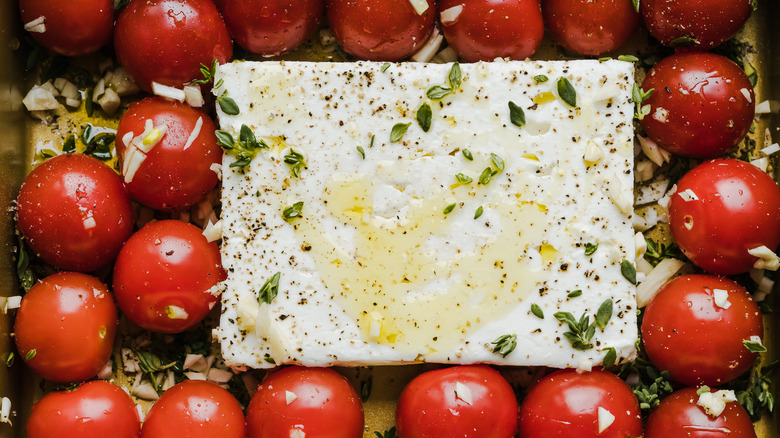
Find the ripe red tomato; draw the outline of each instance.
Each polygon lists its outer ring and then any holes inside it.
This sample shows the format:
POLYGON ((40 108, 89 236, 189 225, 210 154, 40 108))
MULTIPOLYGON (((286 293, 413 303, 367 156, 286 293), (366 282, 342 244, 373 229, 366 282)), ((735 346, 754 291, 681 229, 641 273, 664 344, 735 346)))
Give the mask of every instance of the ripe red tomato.
POLYGON ((772 178, 751 164, 734 159, 716 159, 701 164, 688 172, 677 184, 677 194, 672 196, 669 208, 669 222, 672 236, 686 256, 698 266, 713 273, 728 275, 746 272, 752 268, 757 259, 747 251, 764 245, 774 251, 780 244, 780 189, 772 178), (691 199, 691 193, 698 199, 691 199))
POLYGON ((309 438, 363 438, 364 418, 360 398, 346 378, 331 369, 321 368, 287 367, 273 373, 262 382, 253 396, 247 411, 247 424, 248 438, 286 438, 299 436, 309 438))
POLYGON ((562 437, 612 437, 616 438, 637 437, 642 435, 642 423, 638 401, 630 387, 614 374, 602 370, 580 373, 574 370, 561 370, 546 376, 532 388, 520 406, 519 423, 519 434, 521 438, 543 437, 547 438, 562 437), (599 434, 599 408, 614 416, 614 421, 599 434))
POLYGON ((421 15, 416 12, 409 0, 327 0, 327 19, 337 41, 345 51, 361 59, 380 61, 397 61, 410 56, 427 40, 434 28, 436 5, 434 0, 427 0, 428 9, 421 15))
POLYGON ((748 351, 743 342, 753 336, 763 337, 763 325, 760 310, 746 289, 729 279, 706 275, 687 275, 675 279, 663 286, 646 308, 641 329, 646 351, 652 363, 660 370, 668 370, 672 379, 683 384, 719 385, 732 380, 749 369, 758 355, 748 351), (716 290, 727 291, 728 303, 725 309, 716 304, 715 296, 716 290))
POLYGON ((117 19, 114 37, 114 45, 119 62, 142 89, 150 93, 152 81, 178 88, 192 80, 201 78, 200 65, 211 65, 215 59, 220 63, 226 63, 232 56, 232 42, 226 26, 216 8, 211 0, 131 0, 129 4, 122 9, 117 19))
POLYGON ((650 33, 664 45, 676 47, 691 47, 697 50, 707 50, 717 46, 736 35, 749 18, 752 10, 750 0, 689 0, 685 1, 665 0, 641 0, 640 5, 640 12, 650 33))
POLYGON ((633 7, 631 0, 604 0, 600 1, 584 0, 543 0, 542 5, 542 10, 547 29, 554 40, 568 50, 578 54, 596 56, 618 49, 629 39, 639 26, 639 15, 633 7))
POLYGON ((114 9, 112 0, 76 0, 62 1, 40 0, 18 0, 22 19, 25 25, 43 16, 45 25, 45 32, 30 31, 30 35, 40 44, 53 52, 66 56, 79 56, 93 53, 110 42, 112 34, 114 21, 114 9))
POLYGON ((508 57, 514 59, 524 59, 534 54, 540 45, 544 32, 544 25, 538 0, 440 0, 439 5, 440 16, 444 35, 449 45, 467 62, 490 61, 498 57, 508 57))
POLYGON ((396 425, 399 436, 413 438, 459 437, 502 438, 513 438, 517 429, 517 404, 513 389, 499 372, 486 365, 452 367, 426 372, 413 379, 404 389, 398 401, 396 413, 396 425))
POLYGON ((111 293, 97 278, 82 273, 64 272, 50 276, 35 284, 23 298, 15 320, 14 330, 17 349, 27 365, 43 377, 54 382, 80 382, 94 377, 110 358, 118 321, 117 311, 111 293))
MULTIPOLYGON (((188 207, 203 199, 218 183, 217 174, 209 168, 214 164, 221 163, 222 152, 216 141, 214 122, 206 114, 187 105, 166 101, 160 98, 148 98, 131 105, 123 116, 118 127, 116 147, 122 170, 131 146, 126 145, 123 139, 128 132, 132 132, 135 136, 140 136, 145 130, 146 120, 152 120, 155 127, 165 125, 167 129, 159 143, 150 150, 130 182, 125 171, 127 189, 133 199, 152 208, 160 210, 173 210, 188 207), (188 146, 189 138, 197 128, 198 134, 188 146)), ((142 157, 139 152, 135 151, 136 156, 142 157)))
POLYGON ((728 402, 725 409, 716 419, 706 414, 703 408, 697 405, 698 397, 696 388, 686 388, 677 391, 663 399, 648 418, 644 438, 756 438, 756 433, 752 423, 745 409, 737 402, 728 402))
POLYGON ((152 407, 143 423, 141 438, 169 438, 174 430, 177 436, 189 438, 210 438, 218 436, 222 438, 246 438, 246 429, 244 415, 239 403, 228 391, 213 383, 206 381, 185 380, 165 391, 152 407))
POLYGON ((110 168, 95 158, 79 154, 65 154, 50 159, 40 165, 27 176, 18 196, 17 209, 18 227, 30 247, 46 262, 64 269, 86 272, 93 271, 110 263, 132 231, 133 223, 130 199, 119 176, 110 168))
POLYGON ((645 103, 650 105, 650 113, 642 119, 642 124, 647 134, 663 148, 673 153, 693 158, 712 158, 733 148, 745 137, 752 123, 755 110, 755 100, 753 88, 743 70, 728 58, 716 54, 687 52, 672 55, 657 63, 648 73, 642 85, 642 90, 656 89, 645 103))
POLYGON ((246 0, 242 1, 226 0, 216 0, 215 2, 223 17, 232 35, 240 46, 251 52, 266 56, 275 56, 293 49, 309 38, 317 27, 325 9, 325 0, 246 0))
POLYGON ((179 333, 195 325, 207 315, 219 298, 208 291, 212 286, 225 279, 225 273, 221 267, 219 250, 216 244, 207 242, 200 229, 190 224, 174 220, 164 220, 148 224, 132 236, 121 250, 114 267, 113 288, 120 309, 131 321, 148 330, 166 333, 179 333))
POLYGON ((53 392, 48 394, 33 406, 26 428, 28 438, 50 438, 59 436, 85 438, 138 438, 140 433, 140 420, 133 401, 121 388, 105 381, 95 380, 84 384, 74 390, 53 392))

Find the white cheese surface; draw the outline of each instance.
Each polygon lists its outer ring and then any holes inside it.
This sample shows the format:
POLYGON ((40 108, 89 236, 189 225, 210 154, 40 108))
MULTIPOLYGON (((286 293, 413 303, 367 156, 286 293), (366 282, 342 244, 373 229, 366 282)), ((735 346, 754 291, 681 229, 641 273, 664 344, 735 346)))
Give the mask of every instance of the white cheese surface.
POLYGON ((425 92, 434 85, 447 86, 451 65, 427 64, 244 62, 220 66, 215 80, 224 82, 214 93, 234 99, 241 114, 228 115, 218 109, 221 128, 237 138, 244 123, 267 145, 245 170, 228 167, 237 159, 228 153, 223 161, 222 258, 229 277, 223 284, 221 325, 214 331, 228 365, 262 368, 292 362, 311 366, 391 364, 419 361, 575 367, 586 360, 599 365, 610 347, 615 349, 619 361, 634 358, 637 334, 635 287, 621 275, 621 261, 634 261, 632 106, 633 65, 619 61, 487 62, 461 65, 463 79, 459 89, 439 100, 428 99, 425 92), (595 328, 587 350, 576 350, 564 333, 571 331, 553 315, 569 311, 577 321, 585 314, 592 325, 599 306, 610 299, 614 307, 605 329, 595 328), (257 304, 263 283, 279 272, 279 293, 271 304, 257 304), (576 109, 558 97, 557 82, 567 77, 578 95, 576 109), (492 342, 503 335, 516 335, 516 347, 504 357, 494 352, 492 342), (307 163, 296 179, 284 158, 292 149, 304 155, 307 163), (432 107, 430 131, 424 132, 415 116, 425 102, 432 107), (510 122, 509 101, 524 109, 525 125, 519 127, 510 122), (283 210, 303 201, 301 217, 285 220, 283 210), (410 125, 400 141, 391 142, 391 132, 398 123, 410 125), (585 256, 586 244, 599 244, 593 255, 585 256), (543 319, 532 313, 532 305, 543 312, 543 319), (479 179, 489 167, 490 182, 479 179), (533 80, 545 74, 547 82, 533 80))

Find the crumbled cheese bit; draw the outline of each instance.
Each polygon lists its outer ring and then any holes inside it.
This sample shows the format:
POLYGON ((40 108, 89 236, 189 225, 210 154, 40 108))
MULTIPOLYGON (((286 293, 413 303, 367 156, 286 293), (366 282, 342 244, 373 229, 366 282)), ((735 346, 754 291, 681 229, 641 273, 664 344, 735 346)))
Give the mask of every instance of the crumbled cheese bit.
POLYGON ((669 111, 659 106, 653 114, 653 119, 661 123, 665 123, 668 121, 668 117, 669 111))
POLYGON ((25 23, 24 30, 33 33, 46 33, 46 20, 45 16, 39 16, 39 17, 29 22, 25 23))
POLYGON ((289 438, 305 438, 306 436, 305 432, 301 429, 295 428, 290 431, 289 438))
POLYGON ((759 258, 754 264, 754 268, 759 269, 765 269, 775 271, 780 267, 780 258, 771 250, 767 247, 762 245, 762 246, 748 250, 748 253, 753 256, 759 258))
POLYGON ((293 392, 289 391, 285 391, 286 403, 288 405, 290 404, 297 399, 297 395, 293 392))
POLYGON ((656 203, 664 197, 670 182, 669 178, 663 178, 638 187, 634 203, 635 206, 641 206, 649 204, 656 203))
POLYGON ((581 358, 578 362, 576 371, 581 374, 582 373, 588 372, 592 371, 593 365, 591 361, 586 358, 581 358))
POLYGON ((455 394, 456 398, 461 400, 465 403, 469 405, 473 404, 472 394, 470 389, 465 385, 458 381, 457 380, 455 390, 455 394))
POLYGON ((755 108, 755 114, 762 114, 777 113, 780 109, 780 101, 772 100, 766 100, 757 104, 755 108))
POLYGON ((156 82, 152 82, 152 88, 153 94, 157 95, 170 100, 176 100, 174 101, 184 102, 186 98, 186 95, 184 90, 169 86, 164 85, 156 82))
POLYGON ((687 189, 684 191, 677 194, 685 201, 688 202, 695 201, 699 200, 699 199, 695 193, 691 189, 687 189))
POLYGON ((182 150, 187 150, 193 143, 200 133, 203 124, 203 120, 202 116, 197 119, 194 129, 189 136, 182 150))
POLYGON ((725 410, 727 403, 738 401, 733 390, 720 390, 715 392, 702 392, 699 396, 697 403, 700 407, 702 407, 707 415, 717 418, 725 410))
POLYGON ((653 162, 648 159, 639 159, 636 165, 635 178, 635 182, 643 182, 650 181, 654 177, 655 171, 658 167, 653 162))
POLYGON ((414 9, 417 13, 419 15, 421 15, 426 12, 429 8, 429 6, 427 0, 409 0, 409 1, 414 9))
POLYGON ((657 201, 657 204, 661 207, 665 209, 668 209, 669 204, 671 200, 671 197, 677 192, 677 188, 676 184, 672 186, 672 187, 662 198, 657 201))
POLYGON ((615 417, 611 412, 607 410, 602 407, 598 407, 598 434, 601 434, 603 432, 613 424, 615 417))
POLYGON ((639 307, 645 307, 653 298, 664 284, 675 276, 685 264, 685 263, 677 259, 670 258, 663 260, 651 271, 647 275, 645 281, 637 286, 637 303, 639 307))
POLYGON ((443 25, 449 25, 455 23, 458 19, 462 12, 464 8, 463 4, 457 5, 444 10, 440 14, 440 20, 443 25))
POLYGON ((727 309, 732 305, 728 299, 728 291, 723 289, 713 289, 713 300, 715 305, 723 309, 727 309))
POLYGON ((775 143, 760 150, 763 154, 768 156, 778 152, 779 150, 780 152, 780 144, 776 143, 775 143))

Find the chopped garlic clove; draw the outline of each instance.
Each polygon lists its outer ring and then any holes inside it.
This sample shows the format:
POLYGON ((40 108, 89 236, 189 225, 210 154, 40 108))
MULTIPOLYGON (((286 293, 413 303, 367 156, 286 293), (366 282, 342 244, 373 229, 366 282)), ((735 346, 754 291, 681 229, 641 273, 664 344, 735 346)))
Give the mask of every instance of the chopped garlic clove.
POLYGON ((47 88, 42 85, 35 85, 27 94, 23 100, 23 103, 28 111, 43 111, 56 109, 60 107, 60 105, 51 89, 47 88))
POLYGON ((293 392, 289 391, 285 391, 286 403, 288 405, 290 404, 297 399, 297 395, 293 392))
POLYGON ((183 102, 186 98, 185 92, 181 89, 169 86, 164 85, 156 82, 152 82, 152 88, 153 94, 170 100, 174 100, 179 102, 183 102))
POLYGON ((46 33, 46 20, 45 16, 39 16, 39 17, 29 22, 25 23, 24 30, 33 33, 46 33))
POLYGON ((189 136, 182 150, 187 150, 191 146, 195 140, 200 134, 203 123, 203 119, 201 115, 196 122, 195 126, 189 136))
POLYGON ((431 35, 423 46, 415 53, 411 57, 412 60, 416 62, 429 62, 436 54, 444 41, 444 37, 435 26, 431 35))
POLYGON ((220 240, 222 237, 222 221, 218 220, 216 223, 212 223, 210 219, 206 225, 204 229, 202 234, 207 238, 208 242, 214 242, 220 240))
POLYGON ((780 266, 780 258, 771 250, 765 246, 762 246, 748 250, 748 253, 753 256, 759 258, 754 264, 754 268, 759 269, 764 269, 773 271, 777 271, 780 266))
POLYGON ((12 403, 8 397, 3 397, 0 403, 0 423, 5 423, 11 425, 13 424, 10 419, 12 403))
POLYGON ((188 85, 183 88, 185 96, 186 103, 191 106, 198 108, 202 107, 205 103, 200 87, 195 85, 188 85))
POLYGON ((443 25, 447 26, 456 23, 464 9, 464 5, 462 3, 461 5, 457 5, 444 10, 440 14, 440 20, 443 25))
POLYGON ((637 286, 637 303, 640 308, 646 306, 653 298, 664 284, 673 278, 683 267, 685 263, 677 259, 663 259, 653 270, 648 273, 645 281, 637 286))
POLYGON ((469 405, 473 404, 472 394, 470 389, 462 383, 458 381, 455 387, 455 395, 456 399, 459 399, 465 403, 469 405))
POLYGON ((772 100, 766 100, 757 104, 755 108, 755 114, 759 115, 764 114, 776 113, 780 111, 780 101, 772 100))
POLYGON ((598 411, 598 433, 600 434, 612 425, 616 417, 609 411, 599 406, 598 411))
POLYGON ((409 0, 410 3, 418 15, 421 15, 426 12, 429 8, 428 1, 426 0, 409 0))
POLYGON ((97 102, 103 110, 105 112, 109 115, 115 114, 121 104, 121 100, 117 92, 110 88, 107 88, 103 94, 98 100, 97 102))

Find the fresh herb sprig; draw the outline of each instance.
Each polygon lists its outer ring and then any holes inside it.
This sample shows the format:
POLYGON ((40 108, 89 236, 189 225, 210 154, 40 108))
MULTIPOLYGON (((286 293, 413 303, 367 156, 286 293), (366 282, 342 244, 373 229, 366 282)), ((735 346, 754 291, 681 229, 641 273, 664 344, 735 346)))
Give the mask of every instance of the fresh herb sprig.
POLYGON ((299 178, 301 169, 306 167, 306 163, 304 155, 296 151, 291 147, 288 154, 284 156, 284 162, 289 165, 290 165, 291 171, 294 177, 299 178))
POLYGON ((638 120, 642 120, 650 113, 651 107, 650 105, 644 103, 652 94, 656 89, 651 89, 647 91, 642 90, 642 89, 638 84, 634 83, 632 91, 632 98, 635 104, 636 109, 634 117, 638 120))
POLYGON ((649 238, 645 238, 647 249, 643 257, 653 266, 657 266, 663 259, 675 258, 679 259, 683 255, 675 243, 666 244, 657 242, 649 238))
POLYGON ((426 93, 427 97, 433 100, 438 100, 458 90, 462 83, 462 72, 459 63, 455 62, 452 66, 448 76, 449 87, 438 85, 431 87, 426 93))
POLYGON ((514 351, 517 345, 517 334, 507 334, 499 337, 494 341, 490 343, 494 346, 492 352, 500 355, 504 358, 512 352, 514 351))
POLYGON ((218 145, 228 152, 236 155, 236 161, 230 164, 230 168, 244 168, 250 164, 260 149, 267 149, 268 146, 262 139, 258 141, 251 129, 245 123, 241 128, 237 142, 229 132, 222 130, 215 131, 218 145))

